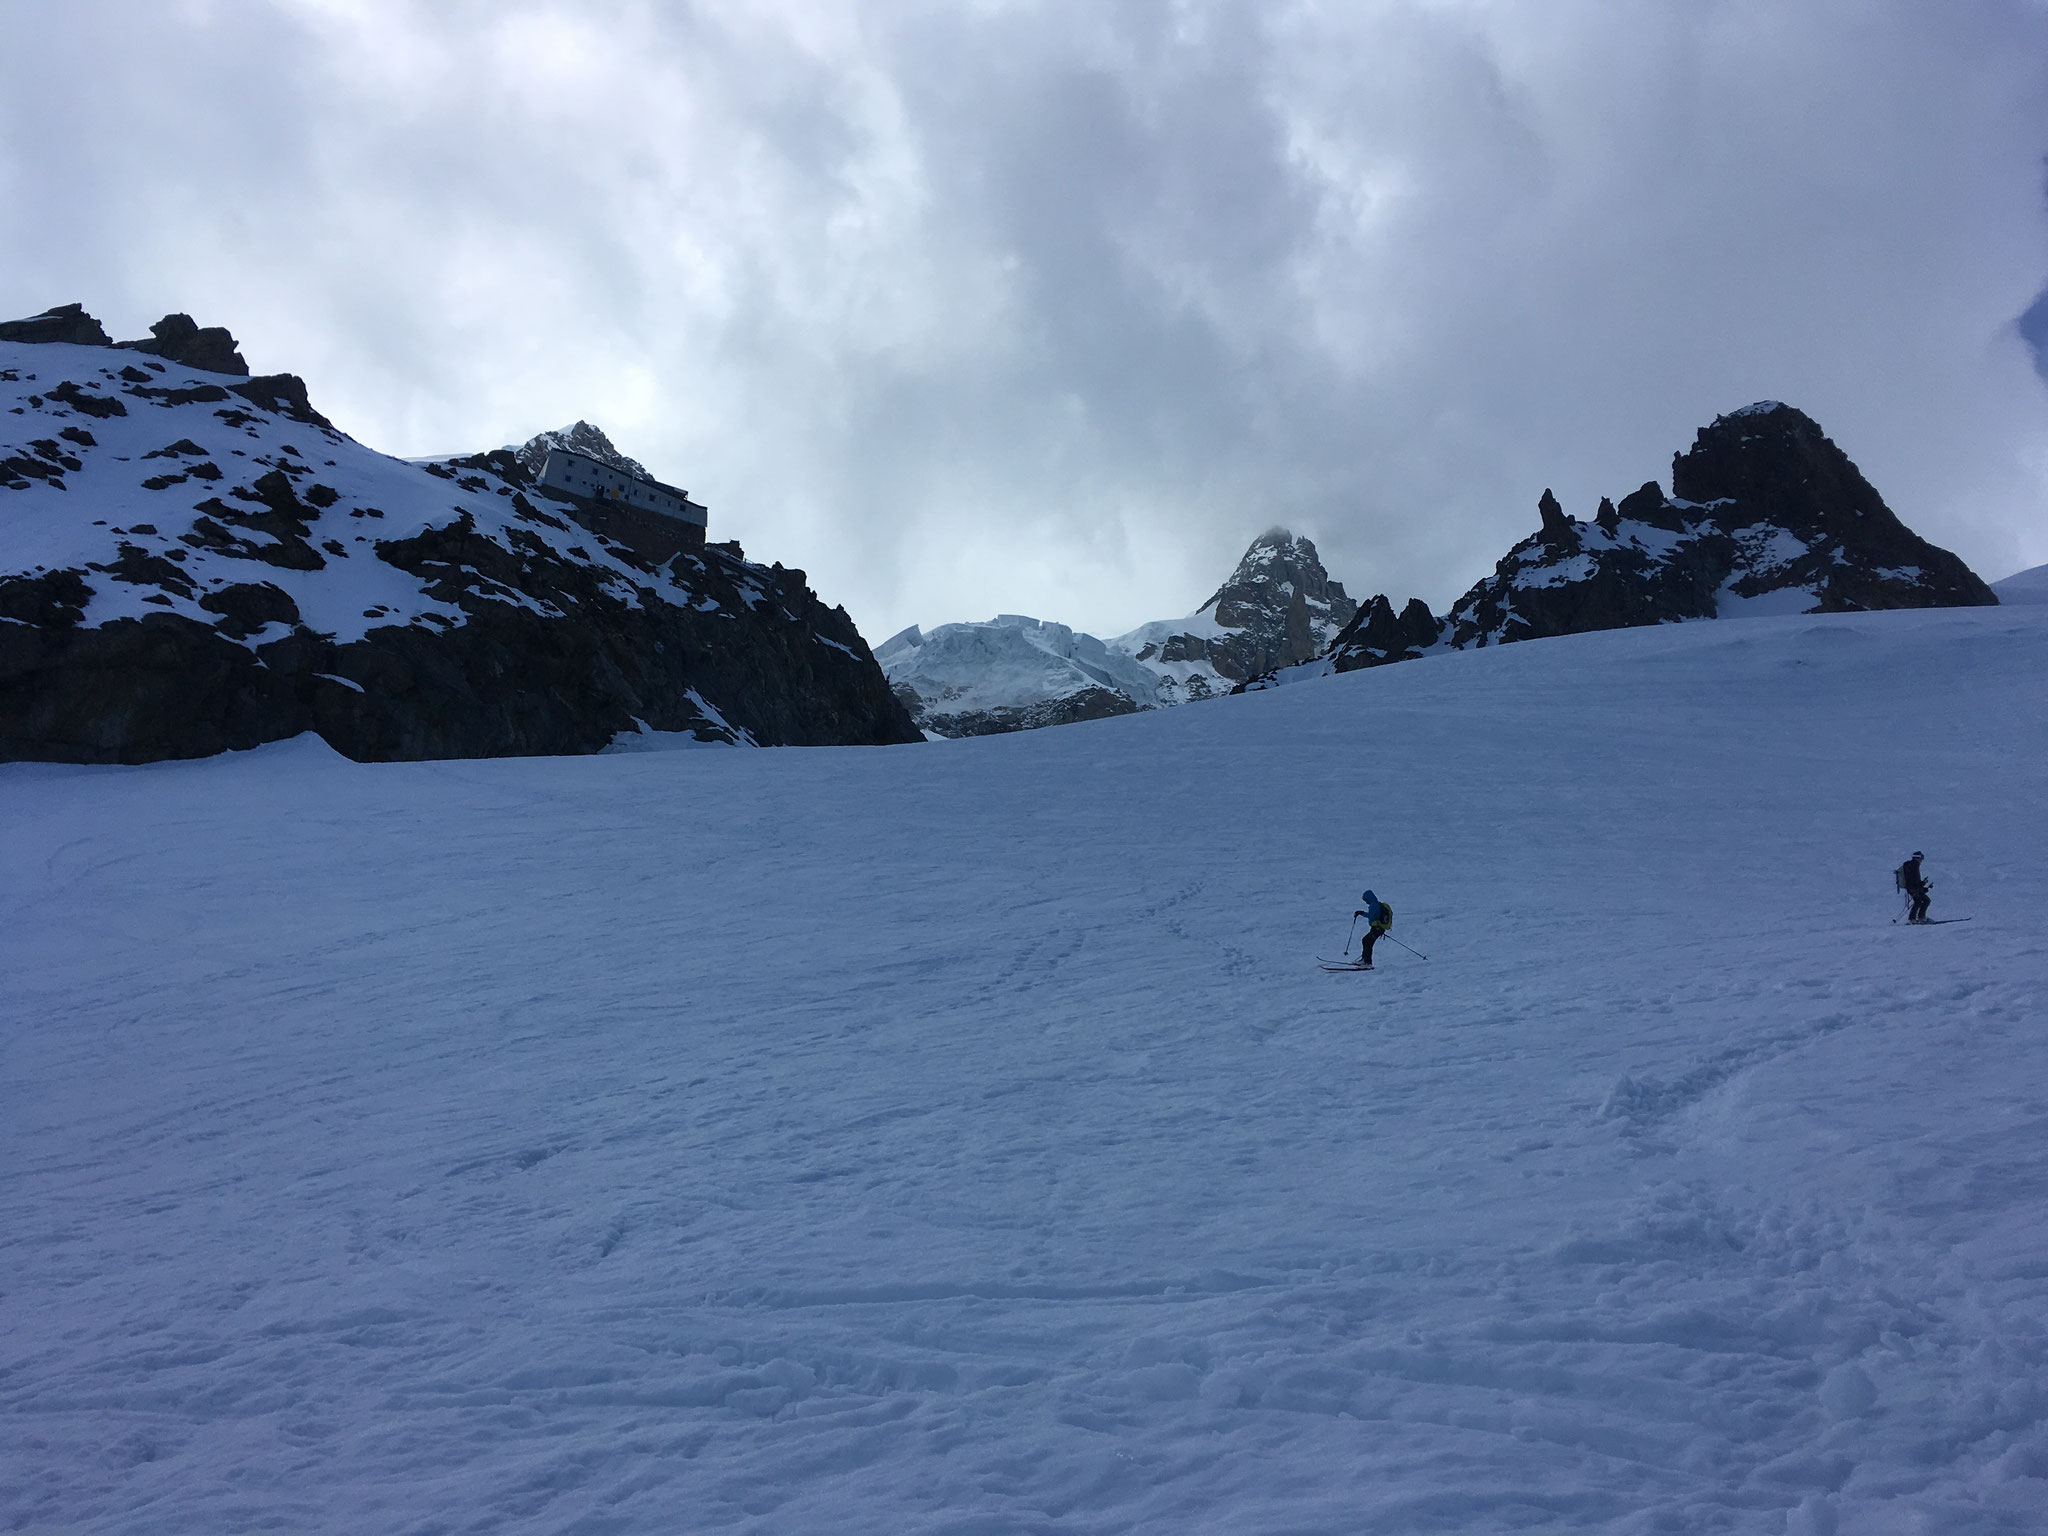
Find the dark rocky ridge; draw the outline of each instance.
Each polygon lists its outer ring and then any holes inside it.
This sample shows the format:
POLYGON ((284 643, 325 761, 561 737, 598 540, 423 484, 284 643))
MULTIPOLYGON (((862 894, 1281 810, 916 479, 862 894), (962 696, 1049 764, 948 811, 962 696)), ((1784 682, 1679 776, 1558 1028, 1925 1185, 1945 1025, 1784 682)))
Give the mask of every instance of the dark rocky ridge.
POLYGON ((313 730, 357 760, 591 752, 638 728, 768 744, 878 744, 919 739, 845 610, 823 606, 799 571, 754 564, 732 543, 687 552, 590 506, 540 496, 512 449, 418 467, 370 453, 330 426, 290 375, 222 385, 180 366, 68 339, 99 327, 81 314, 58 315, 50 345, 0 347, 1 445, 0 510, 32 507, 36 525, 60 532, 76 557, 27 569, 0 567, 0 759, 135 763, 243 748, 313 730))
POLYGON ((0 342, 110 346, 114 345, 97 320, 86 313, 80 304, 73 303, 52 308, 32 317, 0 322, 0 342))
POLYGON ((1451 609, 1448 639, 1458 647, 1718 615, 1777 593, 1788 611, 1826 612, 1992 604, 1996 596, 1959 558, 1912 533, 1812 418, 1789 406, 1770 401, 1719 417, 1698 433, 1691 450, 1673 456, 1671 495, 1648 482, 1616 506, 1605 500, 1590 525, 1566 518, 1546 490, 1539 533, 1521 543, 1451 609))
POLYGON ((1670 496, 1650 481, 1616 504, 1604 498, 1590 524, 1568 518, 1548 489, 1539 500, 1539 530, 1517 545, 1440 620, 1413 598, 1397 618, 1385 597, 1374 598, 1330 648, 1328 662, 1338 672, 1416 658, 1436 646, 1458 649, 1591 631, 1723 616, 1738 612, 1826 612, 1994 604, 1997 596, 1957 556, 1922 539, 1901 522, 1851 461, 1803 411, 1766 401, 1723 416, 1699 431, 1690 450, 1674 455, 1670 496))
POLYGON ((920 739, 883 684, 818 649, 822 637, 862 660, 866 649, 843 609, 824 609, 797 571, 767 571, 715 546, 689 574, 693 590, 718 608, 703 612, 662 602, 623 603, 582 564, 549 558, 538 541, 506 547, 461 520, 424 536, 378 547, 385 561, 432 581, 436 595, 466 610, 468 622, 446 629, 391 625, 345 645, 306 629, 289 594, 260 579, 209 594, 222 622, 209 628, 171 613, 78 628, 78 572, 0 583, 0 613, 30 622, 0 625, 0 760, 139 763, 244 748, 314 730, 345 756, 367 761, 594 752, 635 727, 771 745, 882 744, 920 739), (559 617, 476 600, 478 576, 555 602, 559 617), (788 622, 721 624, 729 608, 747 609, 742 592, 788 613, 788 622), (292 626, 288 635, 251 648, 234 643, 275 623, 292 626))

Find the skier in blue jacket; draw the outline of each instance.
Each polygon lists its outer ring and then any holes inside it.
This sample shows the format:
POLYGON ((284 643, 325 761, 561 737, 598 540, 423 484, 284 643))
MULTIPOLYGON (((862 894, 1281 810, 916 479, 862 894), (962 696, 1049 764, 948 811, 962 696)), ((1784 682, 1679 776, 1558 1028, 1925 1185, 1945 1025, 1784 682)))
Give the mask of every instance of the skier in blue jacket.
POLYGON ((1368 925, 1362 941, 1361 963, 1364 968, 1372 968, 1373 950, 1379 938, 1392 927, 1393 917, 1391 906, 1377 898, 1370 889, 1364 892, 1365 907, 1354 913, 1354 920, 1361 917, 1368 919, 1368 925))

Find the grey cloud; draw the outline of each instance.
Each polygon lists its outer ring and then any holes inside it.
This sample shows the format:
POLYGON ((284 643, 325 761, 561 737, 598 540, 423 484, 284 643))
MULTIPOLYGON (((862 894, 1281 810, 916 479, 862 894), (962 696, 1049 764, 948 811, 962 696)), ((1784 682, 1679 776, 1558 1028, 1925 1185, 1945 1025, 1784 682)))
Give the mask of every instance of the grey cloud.
POLYGON ((2048 558, 2048 397, 2034 368, 2048 250, 2039 167, 2048 143, 2048 14, 2032 3, 1782 0, 1265 4, 1239 0, 951 5, 400 4, 395 0, 64 7, 0 0, 7 40, 40 64, 0 101, 0 193, 19 216, 0 228, 11 310, 78 298, 127 335, 170 308, 234 328, 254 366, 305 372, 324 407, 372 445, 407 454, 494 443, 583 416, 710 505, 716 527, 809 572, 877 638, 901 625, 1024 610, 1107 633, 1196 604, 1254 534, 1278 520, 1313 535, 1349 586, 1446 602, 1527 528, 1545 484, 1575 512, 1656 474, 1716 410, 1781 396, 1815 414, 1913 525, 1993 575, 2048 558))

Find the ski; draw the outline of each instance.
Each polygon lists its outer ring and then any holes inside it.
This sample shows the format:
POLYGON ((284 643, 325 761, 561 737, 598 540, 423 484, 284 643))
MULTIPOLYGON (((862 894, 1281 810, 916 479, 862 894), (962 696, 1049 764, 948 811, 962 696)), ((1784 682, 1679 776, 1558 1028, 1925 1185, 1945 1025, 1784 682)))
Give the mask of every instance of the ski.
POLYGON ((1355 962, 1343 961, 1331 961, 1318 956, 1320 968, 1326 972, 1365 971, 1374 969, 1374 967, 1355 962))
POLYGON ((1943 919, 1924 919, 1916 923, 1908 921, 1904 926, 1933 926, 1970 921, 1972 917, 1966 916, 1957 918, 1943 919))

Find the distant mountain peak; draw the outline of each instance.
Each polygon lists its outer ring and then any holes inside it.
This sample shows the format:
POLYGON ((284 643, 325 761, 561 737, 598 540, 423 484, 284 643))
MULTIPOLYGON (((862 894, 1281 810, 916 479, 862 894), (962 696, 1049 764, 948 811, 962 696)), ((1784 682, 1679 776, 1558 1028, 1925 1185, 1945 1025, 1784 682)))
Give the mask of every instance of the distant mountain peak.
POLYGON ((1227 633, 1203 637, 1202 651, 1218 676, 1236 683, 1267 670, 1314 658, 1352 618, 1358 609, 1341 584, 1330 580, 1312 541, 1277 525, 1253 539, 1228 580, 1197 610, 1196 617, 1208 616, 1227 633))
POLYGON ((646 480, 655 479, 643 465, 619 451, 601 429, 582 419, 569 426, 540 432, 512 451, 529 476, 538 477, 549 449, 559 448, 570 450, 646 480))
POLYGON ((878 648, 875 657, 918 725, 944 735, 980 735, 1097 718, 1216 697, 1252 673, 1315 658, 1348 622, 1356 608, 1339 583, 1330 580, 1311 541, 1275 525, 1253 540, 1224 584, 1193 615, 1150 623, 1108 641, 1025 616, 1004 613, 986 622, 907 628, 878 648))
POLYGON ((1310 590, 1317 601, 1329 602, 1330 584, 1313 541, 1276 524, 1256 537, 1242 555, 1230 578, 1196 612, 1205 612, 1236 589, 1241 592, 1288 581, 1310 590))
POLYGON ((1157 706, 1158 676, 1102 640, 1056 623, 1006 612, 989 621, 945 624, 927 631, 909 625, 873 652, 897 697, 919 727, 947 737, 996 734, 1133 712, 1157 706))

